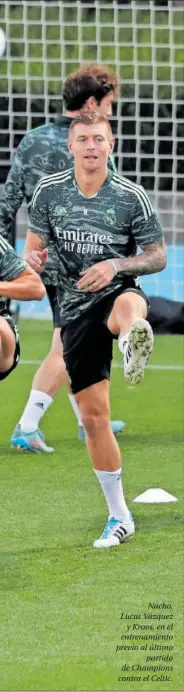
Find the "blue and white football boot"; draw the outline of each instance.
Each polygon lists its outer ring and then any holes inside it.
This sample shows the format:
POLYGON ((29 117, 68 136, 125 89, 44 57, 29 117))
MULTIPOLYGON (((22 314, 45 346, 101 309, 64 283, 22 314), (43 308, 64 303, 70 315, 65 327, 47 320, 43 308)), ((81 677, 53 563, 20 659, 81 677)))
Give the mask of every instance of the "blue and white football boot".
POLYGON ((44 440, 44 436, 42 432, 38 429, 32 432, 26 432, 22 430, 20 422, 15 428, 13 433, 11 437, 11 446, 19 450, 22 449, 33 452, 37 453, 41 452, 50 453, 54 452, 54 448, 47 446, 44 440))
POLYGON ((110 516, 109 517, 102 534, 99 539, 95 540, 93 544, 94 548, 108 548, 117 546, 126 541, 134 534, 135 530, 135 526, 133 518, 130 512, 130 517, 128 521, 123 521, 110 516))

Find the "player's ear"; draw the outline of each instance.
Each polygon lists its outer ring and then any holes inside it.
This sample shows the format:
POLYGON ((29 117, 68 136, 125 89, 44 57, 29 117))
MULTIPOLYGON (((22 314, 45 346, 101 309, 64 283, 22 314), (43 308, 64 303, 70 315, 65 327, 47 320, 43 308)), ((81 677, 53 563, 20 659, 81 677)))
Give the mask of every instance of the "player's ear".
POLYGON ((70 153, 73 153, 72 148, 72 140, 69 138, 67 141, 67 146, 70 153))
POLYGON ((115 138, 111 137, 110 142, 110 153, 112 153, 114 149, 115 142, 115 138))
POLYGON ((90 96, 86 101, 84 106, 84 110, 87 110, 92 111, 96 109, 97 108, 97 104, 96 100, 94 96, 90 96))

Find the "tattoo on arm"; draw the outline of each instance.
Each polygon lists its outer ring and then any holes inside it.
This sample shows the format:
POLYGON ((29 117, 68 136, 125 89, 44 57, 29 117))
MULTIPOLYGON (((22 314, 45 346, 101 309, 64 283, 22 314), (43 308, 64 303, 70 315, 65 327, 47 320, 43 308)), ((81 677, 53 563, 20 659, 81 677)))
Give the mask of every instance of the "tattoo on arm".
POLYGON ((114 258, 116 262, 118 268, 118 272, 126 275, 135 276, 150 274, 161 271, 165 268, 166 264, 166 252, 164 240, 159 241, 159 242, 144 246, 141 254, 136 256, 123 259, 118 258, 114 258))
POLYGON ((42 234, 43 235, 39 236, 40 247, 40 251, 45 250, 43 249, 47 248, 48 244, 48 237, 46 235, 42 234))

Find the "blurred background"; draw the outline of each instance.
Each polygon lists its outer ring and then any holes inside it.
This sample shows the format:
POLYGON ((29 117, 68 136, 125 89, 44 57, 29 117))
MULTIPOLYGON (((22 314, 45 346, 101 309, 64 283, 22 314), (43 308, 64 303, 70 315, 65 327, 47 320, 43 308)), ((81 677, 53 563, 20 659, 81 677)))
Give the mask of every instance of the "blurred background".
MULTIPOLYGON (((118 75, 121 91, 120 98, 114 109, 112 121, 113 131, 116 139, 115 158, 119 173, 144 186, 148 193, 164 229, 168 250, 168 265, 162 274, 145 277, 141 282, 145 291, 151 296, 181 304, 184 248, 184 76, 184 0, 106 1, 97 0, 93 1, 29 0, 0 0, 0 25, 6 36, 6 51, 0 62, 0 185, 4 182, 10 167, 13 154, 26 131, 52 120, 57 112, 63 112, 62 95, 62 86, 67 75, 81 64, 91 62, 103 62, 112 67, 118 75)), ((18 252, 22 252, 27 222, 27 210, 25 204, 17 214, 16 231, 18 252)), ((21 313, 35 317, 51 317, 47 299, 41 304, 21 305, 21 313)))

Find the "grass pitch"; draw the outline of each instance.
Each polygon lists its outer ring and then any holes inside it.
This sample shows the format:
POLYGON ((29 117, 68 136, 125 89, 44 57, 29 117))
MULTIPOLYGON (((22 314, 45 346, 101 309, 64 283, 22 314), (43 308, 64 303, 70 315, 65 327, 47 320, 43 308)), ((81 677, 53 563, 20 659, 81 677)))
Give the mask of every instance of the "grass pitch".
MULTIPOLYGON (((92 549, 93 540, 100 535, 107 517, 105 502, 89 461, 85 445, 77 440, 77 427, 66 393, 62 391, 44 418, 42 428, 46 432, 48 443, 56 448, 54 455, 38 455, 11 450, 9 443, 10 436, 25 404, 37 365, 21 363, 14 373, 1 384, 1 434, 0 457, 1 492, 0 623, 0 690, 183 690, 181 643, 182 635, 182 605, 181 601, 182 579, 181 553, 182 537, 181 503, 182 493, 182 462, 183 370, 159 369, 147 370, 144 382, 136 388, 125 386, 121 367, 114 367, 112 372, 111 391, 112 418, 126 419, 126 430, 119 438, 124 460, 124 483, 126 499, 135 517, 137 531, 134 538, 125 545, 111 550, 103 551, 92 549), (160 487, 177 496, 179 502, 162 505, 137 505, 133 503, 134 497, 150 487, 160 487), (127 631, 127 623, 121 617, 122 613, 142 616, 139 620, 129 619, 130 632, 137 635, 165 633, 174 638, 167 641, 125 640, 120 639, 127 631), (154 621, 145 619, 145 613, 173 614, 173 620, 154 621), (148 655, 171 655, 172 661, 145 662, 148 655), (150 666, 173 667, 173 671, 149 671, 131 666, 150 666), (151 650, 148 647, 162 644, 173 646, 171 651, 151 650), (150 609, 149 602, 170 605, 171 609, 150 609), (132 630, 136 621, 145 627, 151 622, 153 630, 132 630), (117 645, 132 645, 132 650, 116 650, 117 645), (127 664, 128 672, 120 670, 127 664), (157 626, 165 628, 157 631, 157 626), (144 644, 148 649, 140 649, 144 644)), ((20 325, 23 360, 42 360, 49 348, 51 333, 51 323, 21 320, 20 325)), ((149 364, 179 367, 182 363, 182 338, 156 337, 154 352, 149 364)), ((121 366, 120 356, 115 345, 115 363, 121 366)))

